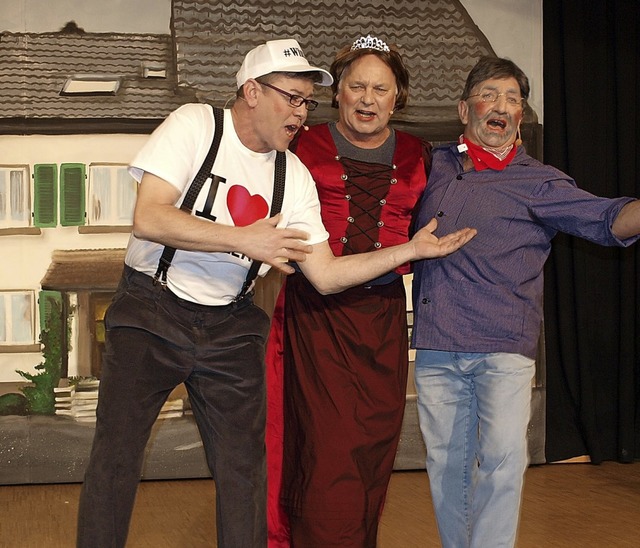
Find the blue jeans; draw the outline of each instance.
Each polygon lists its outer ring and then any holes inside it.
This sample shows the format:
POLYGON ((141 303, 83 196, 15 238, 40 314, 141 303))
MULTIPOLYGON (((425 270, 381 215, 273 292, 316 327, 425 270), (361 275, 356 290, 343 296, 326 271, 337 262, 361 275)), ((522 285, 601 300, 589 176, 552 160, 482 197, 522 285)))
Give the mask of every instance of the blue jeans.
POLYGON ((515 545, 524 475, 528 462, 527 431, 531 409, 531 389, 536 361, 521 355, 505 353, 462 353, 426 350, 416 352, 415 375, 421 429, 427 449, 427 467, 432 498, 443 548, 486 548, 511 547, 515 545))
MULTIPOLYGON (((248 299, 225 306, 204 306, 182 300, 160 286, 153 286, 151 278, 126 267, 119 288, 105 317, 107 333, 97 412, 96 431, 79 503, 77 546, 83 548, 121 548, 125 546, 146 446, 153 425, 168 395, 179 383, 184 383, 202 440, 208 465, 216 485, 217 546, 221 548, 254 548, 266 546, 266 464, 264 434, 266 417, 266 394, 264 378, 264 349, 269 327, 269 316, 248 299)), ((167 527, 171 527, 171 516, 167 516, 167 527)))

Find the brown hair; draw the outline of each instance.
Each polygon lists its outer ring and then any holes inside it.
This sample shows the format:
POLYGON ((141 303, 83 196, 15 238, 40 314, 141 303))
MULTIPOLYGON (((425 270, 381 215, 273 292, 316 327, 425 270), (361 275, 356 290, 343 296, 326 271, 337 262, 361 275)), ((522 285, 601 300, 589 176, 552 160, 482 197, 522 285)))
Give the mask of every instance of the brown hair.
POLYGON ((409 88, 409 73, 403 62, 399 52, 392 45, 388 52, 370 48, 361 48, 352 50, 350 44, 339 50, 330 68, 330 72, 333 77, 332 92, 332 107, 337 108, 338 104, 336 97, 338 90, 338 86, 343 73, 352 63, 366 55, 374 55, 388 65, 395 77, 398 90, 394 109, 399 110, 405 107, 408 98, 409 88))
POLYGON ((476 86, 489 79, 501 79, 513 77, 518 83, 521 95, 524 100, 528 98, 530 90, 529 82, 527 76, 512 60, 490 56, 486 56, 481 58, 472 69, 468 75, 461 99, 464 100, 468 99, 472 91, 476 86))

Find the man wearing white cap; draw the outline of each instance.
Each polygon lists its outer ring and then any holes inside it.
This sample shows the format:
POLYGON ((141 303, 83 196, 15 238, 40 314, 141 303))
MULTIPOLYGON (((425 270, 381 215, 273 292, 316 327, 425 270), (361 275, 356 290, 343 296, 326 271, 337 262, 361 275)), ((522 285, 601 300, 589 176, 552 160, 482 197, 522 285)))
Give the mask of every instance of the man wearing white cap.
POLYGON ((218 547, 266 547, 265 399, 264 352, 269 326, 268 316, 253 303, 251 290, 256 270, 260 276, 271 267, 290 274, 294 269, 286 263, 294 261, 321 293, 334 293, 376 277, 409 260, 441 256, 455 251, 475 234, 468 228, 439 239, 434 236, 435 222, 416 235, 409 243, 356 256, 334 257, 327 242, 328 235, 322 224, 314 182, 306 168, 287 148, 317 103, 312 99, 314 83, 331 85, 331 74, 309 64, 296 40, 272 40, 250 51, 237 74, 238 96, 232 108, 214 112, 208 104, 185 104, 170 115, 150 137, 129 168, 139 184, 133 227, 121 283, 105 317, 106 339, 94 441, 80 500, 77 545, 83 547, 124 547, 146 446, 152 427, 166 398, 177 385, 184 382, 215 485, 218 547), (214 158, 213 164, 201 173, 206 157, 214 158), (281 202, 280 213, 274 214, 274 203, 281 202))

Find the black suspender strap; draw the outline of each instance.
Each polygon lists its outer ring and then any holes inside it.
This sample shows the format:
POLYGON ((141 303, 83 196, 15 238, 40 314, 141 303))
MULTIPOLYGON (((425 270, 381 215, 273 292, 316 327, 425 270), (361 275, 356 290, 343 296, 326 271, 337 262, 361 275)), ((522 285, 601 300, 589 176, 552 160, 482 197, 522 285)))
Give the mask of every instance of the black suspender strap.
MULTIPOLYGON (((286 173, 286 153, 278 151, 276 156, 274 176, 274 186, 272 203, 270 213, 270 217, 272 217, 280 212, 284 196, 286 173)), ((234 300, 236 302, 241 300, 249 294, 252 288, 255 279, 261 266, 262 262, 253 260, 242 288, 234 300)))
MULTIPOLYGON (((212 190, 210 194, 214 198, 217 191, 218 179, 212 176, 212 167, 216 157, 222 137, 224 121, 224 114, 223 110, 213 106, 213 111, 215 123, 214 135, 211 146, 203 163, 191 184, 179 209, 189 212, 194 208, 195 201, 203 186, 206 180, 210 177, 212 178, 212 190)), ((160 283, 166 287, 167 272, 175 254, 176 249, 172 247, 166 246, 159 261, 157 270, 154 276, 154 285, 160 283)))
MULTIPOLYGON (((213 141, 205 159, 202 165, 191 184, 179 209, 190 213, 193 209, 196 199, 208 177, 212 179, 209 195, 213 200, 217 191, 219 179, 213 176, 212 169, 222 137, 224 118, 224 113, 222 109, 213 106, 215 125, 213 141)), ((286 153, 278 151, 276 157, 274 175, 274 186, 270 217, 272 217, 280 212, 284 196, 286 173, 286 153)), ((158 267, 153 279, 154 286, 159 283, 165 288, 167 281, 167 272, 177 249, 166 245, 159 261, 158 267)), ((239 301, 249 294, 262 262, 253 260, 241 290, 233 301, 239 301)))

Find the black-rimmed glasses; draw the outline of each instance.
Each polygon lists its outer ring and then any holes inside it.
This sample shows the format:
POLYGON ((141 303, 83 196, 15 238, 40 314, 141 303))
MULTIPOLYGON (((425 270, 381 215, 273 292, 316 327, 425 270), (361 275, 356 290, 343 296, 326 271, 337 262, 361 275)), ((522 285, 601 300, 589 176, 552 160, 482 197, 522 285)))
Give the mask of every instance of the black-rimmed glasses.
POLYGON ((289 99, 289 104, 294 107, 299 107, 304 104, 307 110, 311 111, 315 110, 318 106, 318 102, 313 100, 307 99, 299 95, 292 94, 277 87, 272 85, 265 82, 260 82, 260 84, 268 87, 280 93, 285 96, 289 99))

